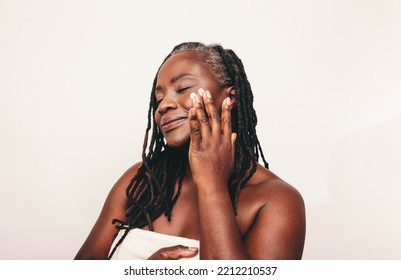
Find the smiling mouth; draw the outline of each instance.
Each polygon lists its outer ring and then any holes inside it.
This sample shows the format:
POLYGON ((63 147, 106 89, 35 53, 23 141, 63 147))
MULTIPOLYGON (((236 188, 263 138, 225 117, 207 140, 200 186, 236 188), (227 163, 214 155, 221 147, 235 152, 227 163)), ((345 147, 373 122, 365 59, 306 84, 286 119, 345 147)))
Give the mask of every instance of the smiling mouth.
POLYGON ((184 123, 188 119, 186 118, 179 118, 169 121, 165 122, 161 127, 164 133, 168 132, 178 127, 184 123))

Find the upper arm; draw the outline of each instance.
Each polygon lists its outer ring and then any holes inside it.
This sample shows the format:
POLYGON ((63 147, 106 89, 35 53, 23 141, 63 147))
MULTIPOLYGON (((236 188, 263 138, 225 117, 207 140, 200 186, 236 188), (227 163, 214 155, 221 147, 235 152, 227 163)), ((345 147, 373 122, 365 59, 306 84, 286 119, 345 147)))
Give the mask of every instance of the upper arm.
POLYGON ((75 259, 106 259, 113 241, 112 239, 116 232, 115 225, 111 224, 113 219, 125 220, 126 200, 127 202, 126 193, 126 189, 130 182, 137 172, 137 171, 141 163, 137 163, 127 170, 114 185, 107 197, 100 214, 96 222, 84 243, 75 257, 75 259))
POLYGON ((251 259, 301 259, 303 251, 305 235, 305 208, 303 200, 299 192, 287 184, 283 183, 278 186, 279 190, 274 192, 269 200, 259 211, 252 226, 249 230, 245 237, 245 243, 246 249, 251 259))

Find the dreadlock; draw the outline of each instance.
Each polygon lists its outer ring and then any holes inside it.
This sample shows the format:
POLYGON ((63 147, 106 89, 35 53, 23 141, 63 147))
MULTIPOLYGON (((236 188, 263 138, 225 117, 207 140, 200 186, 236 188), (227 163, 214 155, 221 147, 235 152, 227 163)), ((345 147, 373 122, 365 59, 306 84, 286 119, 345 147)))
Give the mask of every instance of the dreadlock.
POLYGON ((125 232, 113 249, 109 256, 110 259, 117 248, 122 242, 130 229, 146 226, 153 231, 152 222, 163 213, 170 222, 173 207, 180 194, 183 180, 188 163, 188 145, 177 149, 172 149, 166 144, 161 131, 157 125, 154 117, 158 106, 155 95, 158 72, 165 61, 178 52, 187 51, 192 51, 197 53, 200 64, 209 69, 215 74, 220 87, 234 86, 236 91, 236 105, 232 110, 232 130, 238 134, 235 144, 235 155, 234 170, 228 182, 228 189, 235 213, 237 213, 237 200, 238 194, 255 172, 260 153, 265 167, 268 168, 262 149, 256 134, 257 117, 253 105, 253 94, 242 63, 238 56, 231 49, 223 49, 219 44, 207 45, 196 42, 187 42, 175 46, 172 51, 164 60, 157 72, 153 84, 150 99, 148 114, 148 122, 143 143, 142 158, 142 164, 126 189, 127 201, 125 221, 114 219, 113 224, 117 223, 116 228, 125 232), (178 190, 174 195, 174 186, 178 179, 178 190), (148 139, 151 130, 151 140, 148 139))

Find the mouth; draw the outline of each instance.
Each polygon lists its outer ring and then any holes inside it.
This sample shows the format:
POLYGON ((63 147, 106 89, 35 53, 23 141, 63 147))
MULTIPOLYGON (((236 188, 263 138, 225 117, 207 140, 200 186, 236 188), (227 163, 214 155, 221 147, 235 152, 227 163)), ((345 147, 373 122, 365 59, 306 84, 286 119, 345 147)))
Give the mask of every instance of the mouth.
POLYGON ((171 117, 167 117, 162 119, 160 124, 161 128, 164 133, 168 132, 178 127, 183 124, 187 120, 187 116, 173 116, 171 117))

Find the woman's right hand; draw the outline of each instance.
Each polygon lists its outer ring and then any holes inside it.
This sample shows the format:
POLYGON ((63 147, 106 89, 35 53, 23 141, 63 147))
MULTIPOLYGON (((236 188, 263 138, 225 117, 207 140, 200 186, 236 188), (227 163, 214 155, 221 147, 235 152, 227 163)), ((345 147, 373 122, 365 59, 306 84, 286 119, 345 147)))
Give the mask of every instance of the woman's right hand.
POLYGON ((176 245, 174 246, 161 248, 149 257, 148 260, 177 260, 183 258, 190 258, 195 256, 198 252, 198 248, 192 247, 188 247, 180 245, 176 245))

